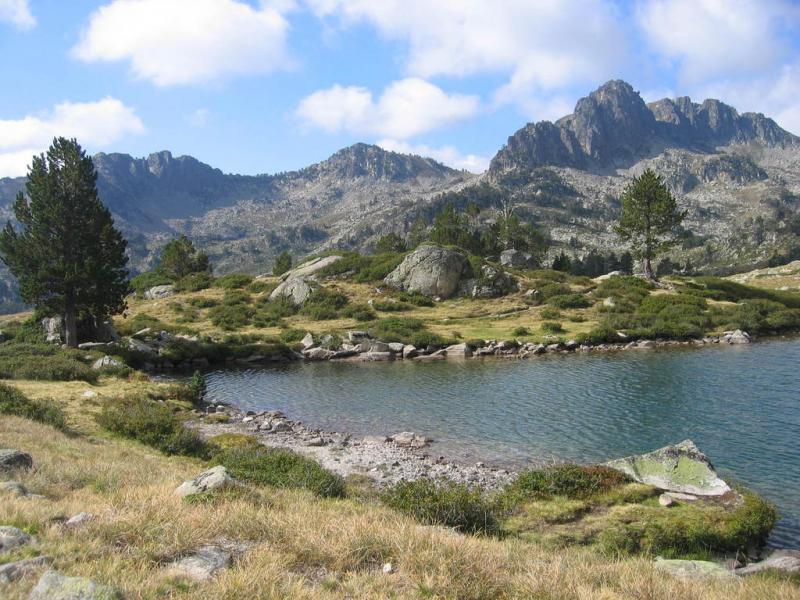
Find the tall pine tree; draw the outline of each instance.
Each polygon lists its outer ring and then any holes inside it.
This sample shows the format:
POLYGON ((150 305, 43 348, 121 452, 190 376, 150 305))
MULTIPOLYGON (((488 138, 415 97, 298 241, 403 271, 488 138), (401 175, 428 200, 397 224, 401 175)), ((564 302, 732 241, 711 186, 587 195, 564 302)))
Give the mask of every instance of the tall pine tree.
POLYGON ((670 237, 675 235, 687 212, 679 210, 675 199, 659 175, 649 168, 627 186, 622 196, 622 212, 615 230, 621 239, 630 243, 635 256, 642 260, 644 276, 649 279, 654 279, 652 260, 660 253, 675 243, 670 237))
POLYGON ((128 291, 126 241, 115 227, 110 213, 100 200, 96 186, 97 175, 92 161, 74 139, 55 138, 47 153, 33 157, 26 182, 27 198, 21 191, 12 206, 18 225, 8 222, 0 234, 0 258, 18 279, 22 299, 40 309, 63 317, 66 345, 74 347, 78 342, 77 322, 79 316, 101 319, 124 309, 124 298, 128 291))

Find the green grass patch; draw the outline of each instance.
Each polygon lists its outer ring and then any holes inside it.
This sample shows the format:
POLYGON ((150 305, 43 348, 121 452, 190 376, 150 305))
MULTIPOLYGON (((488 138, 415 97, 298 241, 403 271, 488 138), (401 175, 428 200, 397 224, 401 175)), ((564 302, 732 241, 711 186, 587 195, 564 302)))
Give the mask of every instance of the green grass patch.
POLYGON ((214 287, 216 287, 228 290, 238 289, 242 289, 248 286, 253 282, 254 278, 252 275, 237 273, 231 273, 217 278, 213 283, 214 287))

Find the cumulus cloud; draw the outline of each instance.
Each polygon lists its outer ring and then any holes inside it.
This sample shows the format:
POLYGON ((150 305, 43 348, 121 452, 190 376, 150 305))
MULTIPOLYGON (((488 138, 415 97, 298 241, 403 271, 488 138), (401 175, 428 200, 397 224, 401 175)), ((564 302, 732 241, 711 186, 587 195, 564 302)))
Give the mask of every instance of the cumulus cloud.
POLYGON ((235 76, 265 73, 285 68, 291 63, 285 43, 289 24, 281 11, 291 9, 291 3, 283 2, 264 3, 258 8, 237 0, 114 0, 92 13, 87 26, 72 54, 84 62, 98 62, 128 61, 135 77, 163 86, 204 83, 235 76))
POLYGON ((343 25, 365 23, 372 25, 386 38, 406 42, 408 46, 406 68, 410 75, 426 78, 445 75, 462 76, 489 72, 510 74, 509 82, 498 95, 498 101, 520 101, 539 93, 578 83, 592 83, 615 75, 627 61, 623 20, 615 3, 608 0, 504 0, 501 10, 496 3, 480 0, 460 0, 456 2, 434 2, 424 0, 307 0, 318 17, 340 21, 343 25))
POLYGON ((132 109, 111 96, 98 101, 84 103, 64 102, 56 105, 53 109, 42 114, 26 116, 15 120, 0 120, 0 176, 23 176, 32 156, 45 150, 55 136, 75 137, 82 145, 101 148, 117 141, 126 135, 143 133, 145 129, 142 122, 132 109))
POLYGON ((637 20, 645 35, 648 44, 662 56, 677 62, 681 78, 687 83, 697 83, 711 77, 746 76, 772 67, 790 54, 786 27, 800 18, 800 9, 784 0, 742 0, 735 2, 720 0, 647 0, 638 5, 637 20))
POLYGON ((22 30, 32 29, 36 24, 36 20, 30 10, 29 4, 29 0, 0 0, 0 22, 7 22, 22 30))
POLYGON ((295 113, 305 126, 318 128, 330 133, 344 132, 373 135, 396 139, 405 139, 450 123, 470 117, 478 113, 479 101, 476 96, 447 93, 437 86, 418 78, 409 78, 391 83, 376 101, 372 92, 362 87, 345 87, 337 85, 313 93, 301 100, 295 113))
POLYGON ((448 145, 436 147, 425 144, 414 144, 403 141, 388 139, 377 141, 377 145, 387 150, 407 154, 413 154, 432 158, 451 167, 468 171, 474 173, 483 173, 487 168, 492 157, 472 154, 462 154, 455 146, 448 145))

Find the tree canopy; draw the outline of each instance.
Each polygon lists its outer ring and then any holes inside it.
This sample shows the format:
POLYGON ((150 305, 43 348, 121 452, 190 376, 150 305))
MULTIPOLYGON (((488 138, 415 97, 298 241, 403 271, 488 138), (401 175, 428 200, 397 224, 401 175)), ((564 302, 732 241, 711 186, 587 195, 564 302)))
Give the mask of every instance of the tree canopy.
POLYGON ((654 276, 651 262, 657 255, 672 246, 675 242, 674 238, 687 213, 678 209, 676 200, 660 176, 648 168, 627 186, 621 198, 622 209, 618 224, 614 229, 622 240, 629 242, 634 255, 642 260, 644 275, 652 280, 654 276))
POLYGON ((101 319, 120 311, 125 307, 124 298, 128 291, 126 241, 115 226, 110 211, 100 200, 96 185, 97 175, 91 158, 85 154, 75 139, 55 138, 47 153, 33 157, 26 180, 26 194, 19 192, 13 205, 13 212, 17 223, 7 222, 0 235, 0 257, 19 282, 20 296, 47 314, 63 316, 67 345, 76 346, 78 342, 77 319, 89 317, 101 319))
POLYGON ((157 269, 173 280, 177 280, 189 274, 210 272, 211 268, 209 258, 205 252, 197 250, 192 242, 183 234, 166 244, 162 250, 157 269))
POLYGON ((285 250, 276 257, 273 267, 273 275, 278 276, 284 274, 292 268, 292 259, 291 254, 285 250))

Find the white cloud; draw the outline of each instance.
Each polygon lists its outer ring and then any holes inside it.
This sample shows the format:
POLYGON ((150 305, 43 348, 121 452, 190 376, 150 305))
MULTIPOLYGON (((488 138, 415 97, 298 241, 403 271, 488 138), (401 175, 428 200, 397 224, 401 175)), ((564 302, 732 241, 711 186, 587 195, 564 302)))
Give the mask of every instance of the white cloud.
POLYGON ((344 25, 365 22, 372 25, 386 38, 400 40, 408 44, 407 70, 411 75, 426 78, 443 75, 462 76, 483 73, 509 73, 510 81, 498 95, 498 101, 518 101, 573 84, 595 83, 616 75, 627 62, 624 28, 621 15, 614 2, 605 0, 503 0, 501 8, 497 3, 484 0, 457 0, 445 1, 411 0, 306 0, 319 17, 339 19, 344 25))
POLYGON ((23 30, 27 30, 33 28, 36 24, 36 20, 31 13, 28 0, 0 0, 0 22, 9 22, 17 28, 23 30))
POLYGON ((55 136, 76 137, 81 145, 101 148, 115 142, 126 135, 143 133, 145 129, 141 121, 132 109, 115 98, 107 97, 99 101, 83 103, 64 102, 57 105, 51 110, 39 115, 31 115, 15 120, 0 120, 0 176, 18 176, 24 174, 32 156, 45 150, 55 136))
POLYGON ((419 78, 409 78, 394 82, 385 89, 379 99, 375 100, 368 89, 360 87, 345 87, 338 85, 312 93, 300 102, 295 113, 304 125, 316 127, 331 133, 345 132, 357 134, 366 134, 397 139, 405 139, 450 123, 470 117, 477 113, 480 100, 475 96, 446 93, 440 88, 419 78))
POLYGON ((128 60, 133 75, 162 86, 204 83, 239 75, 266 73, 288 67, 290 63, 286 46, 288 23, 281 12, 292 7, 288 2, 264 3, 258 9, 238 0, 114 0, 93 13, 79 42, 73 49, 74 57, 87 62, 128 60))
POLYGON ((687 83, 699 83, 709 78, 746 76, 773 67, 791 52, 785 36, 785 28, 800 19, 800 9, 783 0, 739 0, 735 2, 724 0, 645 0, 637 7, 637 20, 645 35, 648 44, 663 56, 678 63, 681 78, 687 83))
POLYGON ((473 173, 483 173, 487 168, 492 157, 472 154, 463 154, 453 146, 449 145, 435 147, 424 144, 413 144, 402 141, 390 139, 384 139, 377 142, 377 145, 387 150, 407 154, 413 154, 432 158, 454 168, 466 170, 473 173))

